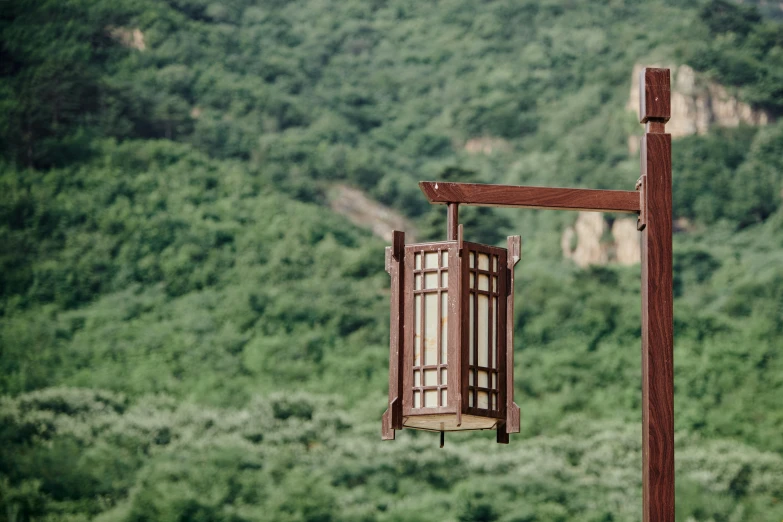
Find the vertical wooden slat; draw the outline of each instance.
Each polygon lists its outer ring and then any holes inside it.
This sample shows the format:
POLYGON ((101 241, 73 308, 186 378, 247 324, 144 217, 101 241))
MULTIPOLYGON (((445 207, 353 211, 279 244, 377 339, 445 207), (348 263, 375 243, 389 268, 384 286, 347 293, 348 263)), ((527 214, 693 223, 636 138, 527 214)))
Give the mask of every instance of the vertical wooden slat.
POLYGON ((506 433, 520 433, 520 409, 514 401, 514 288, 515 282, 514 269, 521 257, 521 236, 510 236, 507 240, 508 257, 507 261, 508 269, 507 278, 508 282, 506 300, 506 384, 506 418, 505 429, 506 433))
POLYGON ((498 265, 498 320, 494 326, 497 330, 497 357, 498 379, 497 383, 498 389, 498 405, 503 421, 498 424, 496 439, 498 443, 509 444, 509 438, 506 420, 508 408, 507 376, 509 371, 508 367, 507 342, 507 316, 508 310, 507 295, 509 282, 508 278, 508 268, 510 253, 507 249, 505 254, 500 257, 498 265))
POLYGON ((442 262, 442 251, 437 249, 437 265, 438 269, 436 275, 437 280, 436 285, 437 290, 435 293, 437 301, 436 352, 436 363, 437 367, 436 374, 436 382, 438 386, 436 393, 437 393, 436 401, 438 406, 442 408, 441 387, 441 365, 443 364, 442 357, 442 328, 441 324, 442 316, 442 296, 441 292, 442 262))
POLYGON ((642 449, 643 465, 643 522, 674 522, 674 422, 673 399, 673 302, 672 275, 672 195, 671 136, 664 133, 664 124, 669 118, 669 71, 665 69, 644 69, 643 74, 641 120, 647 123, 647 132, 641 140, 641 171, 644 218, 642 236, 642 411, 643 433, 642 449))
MULTIPOLYGON (((491 389, 487 393, 488 409, 492 411, 492 370, 491 372, 494 347, 492 342, 494 325, 492 320, 493 316, 493 310, 492 287, 493 282, 492 275, 494 254, 487 254, 488 258, 488 284, 489 294, 487 297, 488 302, 486 319, 488 327, 487 328, 487 368, 488 389, 491 389)), ((476 285, 478 288, 478 279, 476 285)))
POLYGON ((448 372, 448 387, 447 391, 449 407, 456 410, 457 426, 461 426, 461 389, 462 363, 460 350, 462 335, 462 302, 461 298, 462 276, 460 250, 458 244, 454 244, 449 247, 449 283, 448 290, 449 294, 448 301, 449 308, 448 337, 448 360, 447 364, 448 372))
POLYGON ((414 265, 414 249, 410 246, 405 249, 404 260, 404 273, 406 278, 410 278, 410 283, 404 286, 404 322, 405 328, 402 342, 401 342, 403 354, 401 367, 403 372, 402 382, 403 386, 401 394, 403 407, 403 417, 409 414, 413 404, 413 367, 414 345, 414 332, 415 328, 414 315, 413 275, 414 265))
POLYGON ((402 429, 402 409, 403 371, 404 309, 402 301, 404 297, 404 272, 403 268, 404 248, 404 232, 392 231, 392 246, 386 248, 386 271, 390 274, 391 282, 390 315, 389 406, 382 418, 382 440, 395 440, 395 430, 402 429))
MULTIPOLYGON (((419 370, 420 380, 420 386, 424 387, 424 374, 423 367, 425 364, 425 332, 427 331, 426 324, 426 292, 424 283, 425 275, 425 261, 426 253, 422 250, 419 254, 421 257, 421 269, 423 271, 419 274, 421 278, 421 287, 422 291, 419 295, 420 302, 419 315, 419 323, 421 329, 419 333, 418 349, 419 357, 418 365, 413 364, 413 368, 419 370)), ((419 396, 419 408, 425 407, 424 390, 418 388, 419 396)), ((415 346, 408 358, 413 359, 416 350, 415 346)), ((416 407, 415 399, 412 399, 412 407, 416 407)), ((415 318, 411 324, 415 328, 415 318)), ((415 332, 413 338, 415 344, 415 332)))
POLYGON ((473 290, 470 294, 470 298, 473 303, 473 316, 471 319, 473 326, 473 335, 470 341, 472 343, 473 363, 469 369, 473 377, 473 388, 471 392, 473 408, 478 408, 478 372, 476 368, 479 364, 479 353, 478 355, 479 338, 478 317, 479 317, 478 294, 476 291, 478 287, 478 252, 474 250, 468 250, 469 254, 473 259, 474 266, 470 273, 470 277, 473 281, 473 290))
POLYGON ((469 265, 468 261, 469 249, 464 243, 463 238, 463 226, 459 225, 458 244, 460 255, 460 275, 461 281, 460 298, 462 331, 461 333, 460 352, 461 366, 460 379, 461 383, 460 390, 460 401, 458 415, 458 423, 461 423, 462 414, 466 412, 469 404, 468 395, 468 378, 469 366, 470 332, 469 323, 470 317, 469 300, 471 296, 469 285, 469 265))

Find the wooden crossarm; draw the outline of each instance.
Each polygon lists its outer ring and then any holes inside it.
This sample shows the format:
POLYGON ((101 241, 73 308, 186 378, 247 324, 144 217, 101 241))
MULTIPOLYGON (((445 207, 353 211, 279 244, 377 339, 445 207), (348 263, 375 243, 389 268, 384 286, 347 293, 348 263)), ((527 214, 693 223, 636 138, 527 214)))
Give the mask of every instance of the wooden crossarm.
POLYGON ((463 183, 449 182, 423 181, 418 184, 431 203, 442 204, 452 203, 479 206, 510 207, 525 208, 628 213, 640 213, 640 193, 636 191, 602 190, 571 188, 560 188, 463 183))

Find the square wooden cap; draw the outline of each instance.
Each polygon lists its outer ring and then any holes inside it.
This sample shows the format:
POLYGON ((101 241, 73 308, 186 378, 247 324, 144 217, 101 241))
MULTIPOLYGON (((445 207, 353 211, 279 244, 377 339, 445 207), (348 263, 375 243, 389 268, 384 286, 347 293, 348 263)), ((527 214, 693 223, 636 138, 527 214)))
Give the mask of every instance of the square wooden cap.
POLYGON ((670 119, 671 108, 670 95, 670 70, 661 68, 644 68, 640 74, 640 122, 645 123, 651 120, 666 122, 670 119))

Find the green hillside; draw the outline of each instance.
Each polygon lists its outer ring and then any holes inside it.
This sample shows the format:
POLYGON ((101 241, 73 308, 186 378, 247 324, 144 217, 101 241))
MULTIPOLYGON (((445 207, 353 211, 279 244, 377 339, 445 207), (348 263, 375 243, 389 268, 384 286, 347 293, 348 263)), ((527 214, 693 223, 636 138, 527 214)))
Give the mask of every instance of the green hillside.
POLYGON ((747 7, 729 2, 516 0, 415 2, 406 0, 205 1, 26 0, 3 5, 0 21, 0 520, 20 521, 515 521, 636 521, 641 519, 639 265, 580 268, 562 256, 559 239, 576 216, 557 212, 468 209, 460 212, 468 239, 499 243, 509 234, 523 235, 523 258, 516 271, 516 401, 522 409, 522 431, 508 446, 495 444, 492 433, 454 434, 440 450, 435 435, 406 430, 393 442, 380 442, 380 417, 386 406, 388 351, 388 278, 383 266, 385 242, 330 209, 329 192, 337 184, 348 184, 410 218, 424 238, 443 238, 446 211, 428 204, 416 185, 420 179, 631 189, 638 176, 638 155, 628 150, 628 137, 642 130, 626 106, 634 64, 684 64, 770 117, 770 125, 723 128, 673 140, 675 218, 684 224, 674 237, 677 520, 724 522, 783 519, 783 28, 773 6, 747 7), (490 154, 470 152, 475 139, 493 146, 490 154))

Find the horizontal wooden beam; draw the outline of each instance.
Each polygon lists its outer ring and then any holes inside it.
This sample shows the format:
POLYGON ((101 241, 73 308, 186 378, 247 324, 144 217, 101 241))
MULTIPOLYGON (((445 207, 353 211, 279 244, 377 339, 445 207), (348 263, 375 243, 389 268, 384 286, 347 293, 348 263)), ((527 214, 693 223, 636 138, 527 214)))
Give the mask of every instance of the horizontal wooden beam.
POLYGON ((477 206, 510 207, 544 209, 630 213, 640 213, 640 193, 636 191, 604 190, 502 185, 424 181, 418 184, 431 203, 438 204, 454 203, 477 206))

